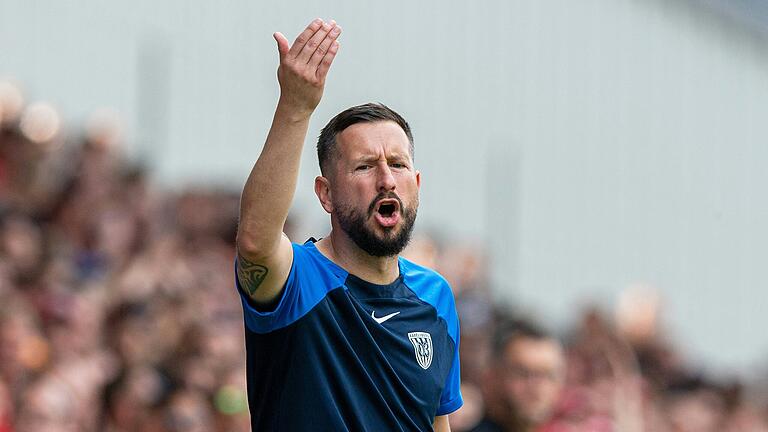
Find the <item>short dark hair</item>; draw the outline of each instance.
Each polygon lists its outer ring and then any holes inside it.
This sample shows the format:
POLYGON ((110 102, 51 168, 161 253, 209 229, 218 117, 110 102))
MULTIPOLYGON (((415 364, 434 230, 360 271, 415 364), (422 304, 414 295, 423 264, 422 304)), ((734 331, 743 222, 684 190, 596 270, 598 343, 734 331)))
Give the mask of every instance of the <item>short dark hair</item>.
POLYGON ((414 154, 413 136, 409 125, 402 116, 382 103, 367 103, 360 105, 354 106, 343 111, 332 118, 322 130, 318 138, 317 149, 319 163, 322 175, 324 175, 328 172, 329 164, 339 156, 336 146, 336 136, 347 128, 358 123, 370 123, 382 121, 393 121, 402 128, 409 140, 409 151, 412 159, 414 154))

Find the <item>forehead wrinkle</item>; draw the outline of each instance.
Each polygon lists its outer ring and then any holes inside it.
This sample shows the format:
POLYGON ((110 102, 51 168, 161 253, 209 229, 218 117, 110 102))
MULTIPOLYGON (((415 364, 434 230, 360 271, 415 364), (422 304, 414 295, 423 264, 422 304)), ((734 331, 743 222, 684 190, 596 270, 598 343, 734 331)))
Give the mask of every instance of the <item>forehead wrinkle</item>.
POLYGON ((341 132, 337 137, 336 143, 339 151, 351 160, 362 160, 366 157, 379 159, 384 155, 390 159, 398 157, 410 157, 412 151, 411 144, 407 136, 400 126, 393 122, 387 121, 368 123, 360 123, 353 125, 341 132))
POLYGON ((363 150, 353 150, 350 155, 349 159, 355 162, 375 162, 383 160, 389 161, 402 160, 409 160, 409 153, 402 153, 398 151, 387 152, 383 145, 377 145, 375 149, 371 148, 363 150))
POLYGON ((399 160, 408 159, 408 157, 402 154, 398 153, 393 153, 395 154, 391 154, 383 159, 381 154, 364 154, 354 159, 355 161, 366 162, 376 162, 385 159, 388 161, 394 161, 399 160))
POLYGON ((401 157, 410 157, 410 147, 406 144, 403 148, 403 143, 388 141, 359 141, 357 145, 351 143, 345 146, 352 157, 358 159, 368 158, 373 159, 379 159, 383 156, 389 159, 401 157))

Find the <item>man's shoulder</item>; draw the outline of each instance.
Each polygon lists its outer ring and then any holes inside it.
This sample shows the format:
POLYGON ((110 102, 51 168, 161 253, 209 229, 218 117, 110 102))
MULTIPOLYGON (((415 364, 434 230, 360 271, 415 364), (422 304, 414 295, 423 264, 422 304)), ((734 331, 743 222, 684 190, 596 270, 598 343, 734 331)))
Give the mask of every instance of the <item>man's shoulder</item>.
POLYGON ((294 263, 304 264, 309 263, 318 268, 325 268, 337 272, 341 268, 323 255, 318 249, 315 244, 317 240, 311 238, 303 243, 293 242, 292 244, 294 255, 294 263))
POLYGON ((414 288, 411 283, 419 286, 426 285, 433 290, 437 288, 445 294, 451 294, 449 282, 438 272, 431 268, 420 265, 403 257, 399 257, 399 261, 401 273, 406 284, 414 288))
POLYGON ((453 293, 447 280, 439 273, 433 269, 417 264, 404 258, 400 257, 400 268, 404 284, 411 290, 422 300, 430 304, 436 308, 439 315, 451 316, 455 314, 455 306, 453 293))
POLYGON ((303 286, 307 285, 320 286, 327 288, 333 288, 339 286, 341 282, 345 280, 347 276, 347 272, 327 258, 317 249, 312 238, 304 243, 292 243, 293 253, 293 259, 291 271, 288 283, 292 282, 299 283, 303 286))

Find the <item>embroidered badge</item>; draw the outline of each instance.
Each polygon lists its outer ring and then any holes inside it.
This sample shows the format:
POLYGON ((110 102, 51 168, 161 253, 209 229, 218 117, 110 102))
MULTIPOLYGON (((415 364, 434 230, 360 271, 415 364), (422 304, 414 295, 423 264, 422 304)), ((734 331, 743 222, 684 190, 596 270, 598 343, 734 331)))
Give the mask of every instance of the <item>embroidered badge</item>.
POLYGON ((428 332, 409 332, 408 335, 409 339, 414 346, 415 354, 418 363, 424 370, 428 369, 431 364, 433 355, 433 350, 431 336, 428 332))

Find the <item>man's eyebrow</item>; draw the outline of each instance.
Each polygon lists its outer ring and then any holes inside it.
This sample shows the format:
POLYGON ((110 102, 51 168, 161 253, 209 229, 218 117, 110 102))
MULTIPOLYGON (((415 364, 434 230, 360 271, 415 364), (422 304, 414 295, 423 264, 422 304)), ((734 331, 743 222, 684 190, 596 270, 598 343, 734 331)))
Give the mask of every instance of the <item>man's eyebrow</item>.
MULTIPOLYGON (((365 162, 376 162, 380 160, 380 156, 371 154, 366 154, 355 158, 352 160, 356 163, 365 162)), ((406 154, 397 153, 395 154, 391 154, 388 158, 387 156, 387 161, 408 161, 410 157, 406 154)))
POLYGON ((374 155, 369 154, 365 154, 360 156, 353 159, 355 163, 362 162, 374 162, 379 160, 379 157, 374 155))
POLYGON ((409 160, 409 158, 410 158, 408 154, 404 154, 396 153, 397 154, 393 154, 387 159, 390 160, 409 160))

